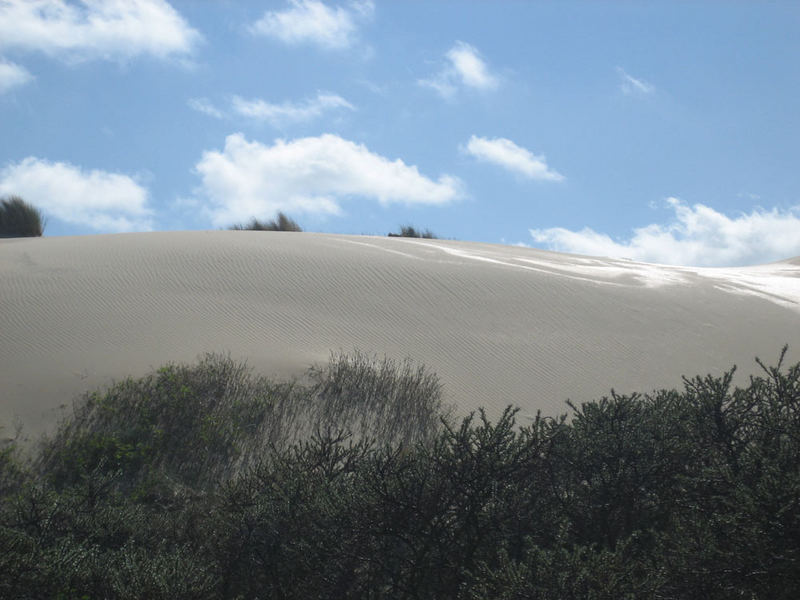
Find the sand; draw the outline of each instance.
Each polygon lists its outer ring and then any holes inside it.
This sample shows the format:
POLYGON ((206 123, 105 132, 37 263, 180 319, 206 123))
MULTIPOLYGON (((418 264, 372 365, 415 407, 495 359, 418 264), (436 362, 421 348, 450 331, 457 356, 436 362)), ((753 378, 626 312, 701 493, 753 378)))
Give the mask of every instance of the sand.
POLYGON ((549 416, 566 412, 565 400, 588 401, 615 391, 624 393, 682 386, 681 375, 720 374, 737 363, 742 377, 755 371, 754 356, 773 362, 784 344, 790 343, 790 361, 800 361, 800 262, 797 258, 764 266, 722 269, 679 268, 556 253, 527 248, 451 241, 283 232, 213 231, 205 232, 169 232, 0 240, 0 423, 6 426, 0 437, 13 433, 13 424, 21 421, 29 438, 53 428, 79 394, 130 375, 139 376, 170 361, 191 362, 204 352, 225 352, 265 374, 289 377, 303 373, 309 365, 326 361, 331 351, 354 349, 422 362, 441 377, 447 398, 462 414, 484 406, 493 417, 509 404, 521 407, 522 420, 540 410, 549 416))

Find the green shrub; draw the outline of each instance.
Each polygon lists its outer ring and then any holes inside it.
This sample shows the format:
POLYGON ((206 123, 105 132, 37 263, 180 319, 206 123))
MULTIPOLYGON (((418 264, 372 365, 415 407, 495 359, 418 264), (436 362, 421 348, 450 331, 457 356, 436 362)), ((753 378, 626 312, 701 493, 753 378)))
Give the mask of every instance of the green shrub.
POLYGON ((448 420, 452 410, 442 401, 442 387, 437 377, 420 365, 415 365, 408 359, 399 363, 387 358, 382 359, 359 352, 332 354, 325 368, 313 368, 308 372, 314 404, 313 422, 335 429, 343 429, 362 438, 371 438, 383 443, 409 445, 427 440, 436 435, 443 419, 448 420))
POLYGON ((415 443, 435 435, 444 411, 438 379, 420 367, 356 353, 332 355, 328 367, 310 369, 306 382, 278 383, 253 375, 245 365, 222 355, 208 354, 194 366, 168 365, 143 378, 123 380, 105 391, 85 395, 53 438, 43 444, 39 458, 40 467, 58 487, 74 483, 79 475, 99 468, 104 472, 121 471, 129 487, 143 486, 157 472, 183 485, 204 488, 229 479, 261 459, 272 448, 283 448, 321 431, 343 432, 349 436, 369 437, 383 444, 415 443))
POLYGON ((0 444, 0 499, 11 496, 19 490, 27 477, 27 467, 26 462, 15 441, 11 441, 7 443, 0 444))
POLYGON ((684 389, 629 396, 616 395, 570 407, 571 417, 537 417, 520 427, 510 406, 494 423, 482 412, 455 423, 441 402, 439 382, 422 368, 361 355, 338 355, 300 381, 282 384, 254 376, 242 364, 212 354, 193 366, 169 365, 143 379, 126 381, 82 399, 73 416, 41 449, 31 468, 0 452, 0 474, 11 473, 14 484, 0 489, 0 598, 417 598, 659 599, 796 598, 800 592, 800 365, 784 367, 785 349, 776 367, 767 367, 744 388, 732 388, 732 373, 685 380, 684 389))
POLYGON ((435 239, 439 238, 430 229, 418 230, 414 227, 410 225, 405 225, 400 228, 400 233, 390 233, 388 237, 404 237, 417 238, 435 239))
POLYGON ((275 219, 268 221, 260 221, 254 217, 248 224, 237 224, 230 227, 233 230, 271 231, 303 232, 303 230, 296 221, 287 216, 282 212, 279 211, 275 219))
POLYGON ((40 210, 29 204, 19 197, 12 195, 0 201, 0 237, 37 237, 42 236, 45 225, 45 221, 40 210))

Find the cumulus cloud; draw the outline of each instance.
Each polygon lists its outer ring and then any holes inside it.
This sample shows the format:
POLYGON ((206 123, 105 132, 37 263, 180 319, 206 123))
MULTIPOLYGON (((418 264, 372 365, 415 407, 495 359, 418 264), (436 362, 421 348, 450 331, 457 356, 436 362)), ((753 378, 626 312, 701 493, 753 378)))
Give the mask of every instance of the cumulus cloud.
POLYGON ((25 84, 32 80, 33 76, 25 69, 17 64, 0 59, 0 95, 14 88, 25 84))
POLYGON ((687 266, 739 266, 765 263, 800 255, 800 207, 786 211, 756 209, 749 213, 732 218, 702 204, 690 206, 675 198, 668 198, 667 203, 675 212, 675 219, 667 225, 652 224, 634 230, 633 236, 628 241, 615 241, 610 236, 596 232, 589 228, 577 231, 562 228, 532 229, 530 233, 535 241, 553 250, 573 253, 633 259, 638 261, 687 266))
POLYGON ((356 40, 359 23, 371 17, 374 11, 374 3, 370 0, 352 1, 345 6, 330 7, 319 0, 290 0, 290 7, 282 11, 268 11, 250 28, 253 33, 268 36, 293 45, 306 43, 315 44, 326 49, 343 49, 352 45, 356 40))
POLYGON ((423 86, 432 88, 444 97, 450 97, 454 95, 460 86, 486 91, 495 90, 499 86, 498 78, 491 73, 485 62, 476 48, 458 40, 456 43, 445 55, 447 63, 443 69, 431 78, 418 80, 418 83, 423 86))
POLYGON ((435 181, 419 173, 417 166, 410 166, 398 159, 393 161, 370 151, 364 146, 331 134, 288 141, 277 140, 271 147, 255 141, 249 143, 241 132, 227 136, 223 151, 205 151, 195 168, 202 181, 200 192, 210 200, 208 212, 215 226, 224 226, 236 221, 271 215, 279 211, 337 214, 341 212, 340 201, 355 195, 376 200, 384 205, 392 203, 444 205, 460 197, 460 181, 445 174, 435 181))
POLYGON ((126 59, 141 55, 151 55, 161 59, 176 56, 186 56, 201 37, 165 0, 82 0, 79 4, 69 3, 64 0, 3 0, 0 4, 0 47, 42 52, 55 57, 72 60, 93 58, 126 59))
POLYGON ((354 110, 353 106, 343 98, 335 94, 325 93, 318 93, 316 98, 297 103, 286 102, 279 104, 270 103, 260 99, 246 100, 237 96, 233 97, 233 109, 241 115, 258 120, 268 121, 271 125, 278 127, 288 124, 309 121, 319 117, 326 111, 340 109, 354 110))
POLYGON ((526 149, 505 138, 489 139, 472 135, 463 151, 479 160, 494 164, 528 178, 537 180, 558 181, 564 180, 564 176, 549 168, 544 156, 536 156, 526 149))
POLYGON ((127 175, 96 170, 85 171, 79 167, 63 162, 53 162, 29 156, 20 162, 0 169, 0 195, 19 195, 25 200, 41 209, 48 218, 54 218, 68 223, 86 226, 99 231, 114 232, 150 230, 152 212, 148 206, 148 191, 127 175))
POLYGON ((620 88, 623 93, 627 95, 637 94, 646 95, 652 94, 655 91, 655 87, 651 84, 643 80, 633 77, 620 67, 617 67, 617 71, 620 77, 620 88))

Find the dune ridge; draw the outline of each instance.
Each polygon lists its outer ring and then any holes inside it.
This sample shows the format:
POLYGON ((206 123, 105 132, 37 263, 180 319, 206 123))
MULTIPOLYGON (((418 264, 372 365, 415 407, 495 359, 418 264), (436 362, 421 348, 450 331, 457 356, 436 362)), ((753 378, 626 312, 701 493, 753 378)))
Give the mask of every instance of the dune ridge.
POLYGON ((771 361, 786 342, 790 344, 789 360, 796 362, 800 353, 800 259, 737 269, 699 269, 561 254, 529 248, 453 241, 281 232, 209 231, 144 233, 52 238, 0 240, 0 378, 3 382, 0 424, 21 420, 30 435, 50 428, 77 394, 129 375, 138 376, 169 361, 191 362, 204 352, 227 352, 263 373, 287 377, 302 373, 311 364, 326 361, 331 351, 356 349, 397 358, 411 357, 439 374, 447 397, 463 413, 485 406, 495 416, 509 403, 522 407, 522 415, 562 413, 567 397, 579 403, 608 393, 611 388, 623 393, 681 386, 681 375, 722 372, 734 364, 751 373, 754 355, 771 361))

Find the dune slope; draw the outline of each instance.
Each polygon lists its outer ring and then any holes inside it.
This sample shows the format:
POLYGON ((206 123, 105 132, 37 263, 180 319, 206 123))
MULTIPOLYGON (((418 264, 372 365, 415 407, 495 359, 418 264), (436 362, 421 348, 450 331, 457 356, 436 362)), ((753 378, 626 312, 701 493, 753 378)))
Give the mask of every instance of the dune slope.
POLYGON ((682 374, 720 373, 734 364, 751 373, 754 355, 773 362, 783 344, 790 343, 790 359, 797 362, 800 349, 800 264, 797 260, 739 269, 677 268, 553 253, 525 248, 448 241, 280 232, 215 231, 150 233, 0 240, 0 425, 22 421, 29 436, 51 427, 77 394, 129 375, 140 375, 169 361, 192 361, 203 352, 220 351, 248 361, 257 371, 286 377, 301 373, 312 363, 325 361, 332 350, 359 350, 422 362, 441 376, 447 397, 463 412, 485 406, 493 417, 508 404, 520 405, 523 415, 564 413, 565 398, 580 402, 607 394, 612 387, 622 393, 680 386, 682 374))

